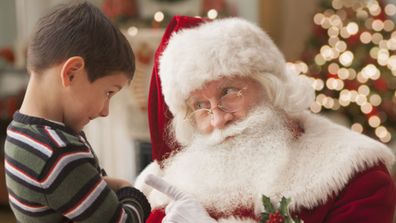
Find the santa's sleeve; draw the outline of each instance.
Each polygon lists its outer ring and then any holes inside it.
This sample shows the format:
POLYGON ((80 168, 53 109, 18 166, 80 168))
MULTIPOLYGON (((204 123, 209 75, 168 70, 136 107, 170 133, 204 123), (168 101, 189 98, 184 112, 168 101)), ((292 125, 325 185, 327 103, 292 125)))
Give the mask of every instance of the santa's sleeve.
POLYGON ((146 219, 146 223, 161 223, 164 217, 165 217, 165 213, 164 209, 156 209, 152 210, 147 220, 146 219))
POLYGON ((341 193, 335 201, 328 213, 325 222, 328 223, 351 223, 349 222, 360 223, 378 222, 385 223, 392 223, 396 201, 396 195, 395 184, 388 171, 384 165, 380 165, 371 168, 355 176, 345 189, 341 193))

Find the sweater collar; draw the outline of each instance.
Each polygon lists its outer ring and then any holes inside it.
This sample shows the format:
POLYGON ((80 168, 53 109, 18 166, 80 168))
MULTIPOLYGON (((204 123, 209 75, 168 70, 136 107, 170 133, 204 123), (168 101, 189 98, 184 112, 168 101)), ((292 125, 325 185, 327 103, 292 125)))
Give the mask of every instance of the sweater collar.
POLYGON ((39 125, 48 126, 54 129, 59 129, 73 135, 84 135, 83 131, 77 132, 72 129, 68 127, 63 123, 45 119, 43 118, 31 116, 23 114, 18 111, 16 111, 13 116, 13 120, 25 124, 35 125, 39 125))

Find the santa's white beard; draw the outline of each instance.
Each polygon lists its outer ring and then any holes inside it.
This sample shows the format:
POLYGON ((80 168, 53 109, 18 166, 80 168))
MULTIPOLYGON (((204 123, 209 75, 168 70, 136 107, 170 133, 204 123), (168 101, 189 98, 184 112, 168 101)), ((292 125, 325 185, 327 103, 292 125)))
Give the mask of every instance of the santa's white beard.
MULTIPOLYGON (((233 210, 240 208, 252 208, 256 202, 255 213, 262 211, 261 205, 257 206, 262 194, 269 196, 274 196, 274 187, 278 182, 288 160, 287 149, 292 137, 281 115, 264 105, 249 114, 246 119, 227 128, 226 133, 217 132, 215 136, 197 135, 189 146, 182 149, 164 162, 164 179, 184 191, 190 194, 200 201, 208 209, 229 216, 233 210), (234 136, 225 140, 229 136, 234 136)), ((154 196, 161 196, 159 193, 154 196)))

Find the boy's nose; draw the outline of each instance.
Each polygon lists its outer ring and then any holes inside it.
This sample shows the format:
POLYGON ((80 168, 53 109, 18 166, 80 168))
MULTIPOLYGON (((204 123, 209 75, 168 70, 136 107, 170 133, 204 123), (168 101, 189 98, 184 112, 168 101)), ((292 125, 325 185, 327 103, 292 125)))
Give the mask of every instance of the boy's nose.
POLYGON ((231 123, 233 119, 233 115, 231 113, 225 112, 220 109, 217 107, 212 110, 211 119, 211 124, 213 127, 214 128, 222 129, 226 127, 229 123, 231 123))
POLYGON ((106 102, 99 115, 102 117, 105 117, 109 115, 109 102, 106 102))

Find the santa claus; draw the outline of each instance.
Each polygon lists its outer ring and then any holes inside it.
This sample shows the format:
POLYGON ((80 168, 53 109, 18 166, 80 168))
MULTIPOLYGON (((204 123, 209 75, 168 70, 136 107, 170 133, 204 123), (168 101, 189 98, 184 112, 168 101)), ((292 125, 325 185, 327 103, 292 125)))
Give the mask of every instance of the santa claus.
MULTIPOLYGON (((149 114, 154 160, 138 177, 136 186, 144 192, 150 201, 153 210, 148 222, 260 222, 263 213, 274 212, 263 207, 262 195, 268 196, 276 208, 282 197, 289 199, 288 212, 295 219, 300 219, 307 223, 392 222, 396 199, 395 186, 388 171, 395 159, 389 148, 378 142, 309 112, 308 108, 314 97, 314 92, 305 79, 287 71, 284 58, 267 34, 254 24, 238 18, 230 18, 211 21, 186 17, 175 17, 168 27, 157 51, 150 92, 149 114), (171 185, 151 176, 147 179, 149 173, 160 177, 171 185)), ((283 211, 280 215, 272 214, 267 222, 282 222, 286 215, 283 211)))

